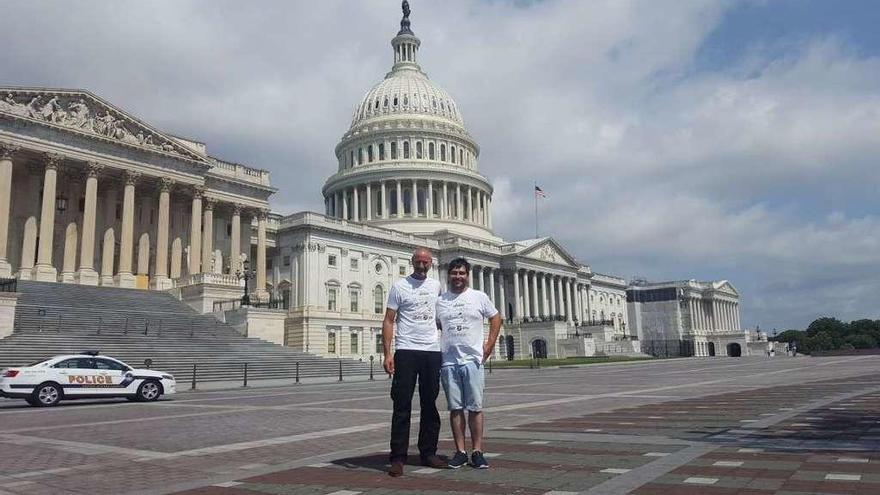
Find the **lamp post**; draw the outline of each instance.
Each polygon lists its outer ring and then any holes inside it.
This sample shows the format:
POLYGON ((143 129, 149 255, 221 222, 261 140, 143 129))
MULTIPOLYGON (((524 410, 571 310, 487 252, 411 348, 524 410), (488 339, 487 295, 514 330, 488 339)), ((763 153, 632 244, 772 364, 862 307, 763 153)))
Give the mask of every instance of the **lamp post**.
POLYGON ((242 269, 236 270, 235 276, 239 280, 244 280, 244 294, 241 300, 241 306, 249 306, 250 302, 248 284, 248 280, 254 278, 256 274, 255 270, 250 269, 249 260, 245 259, 242 264, 242 269))

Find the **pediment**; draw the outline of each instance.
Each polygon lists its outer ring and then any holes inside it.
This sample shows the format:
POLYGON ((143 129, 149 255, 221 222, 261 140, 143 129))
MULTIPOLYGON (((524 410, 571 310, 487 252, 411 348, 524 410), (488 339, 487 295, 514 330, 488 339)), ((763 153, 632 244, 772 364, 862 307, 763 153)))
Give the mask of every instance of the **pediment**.
POLYGON ((206 163, 206 157, 185 146, 176 138, 158 130, 85 90, 27 89, 23 88, 0 88, 0 113, 20 119, 28 120, 67 131, 85 134, 98 139, 108 140, 126 145, 206 163))
POLYGON ((726 280, 722 280, 713 284, 715 290, 721 292, 735 295, 739 295, 738 291, 733 287, 731 283, 726 280))
POLYGON ((557 243, 551 239, 547 239, 526 249, 520 253, 521 256, 546 262, 572 266, 577 266, 577 261, 569 254, 557 243))

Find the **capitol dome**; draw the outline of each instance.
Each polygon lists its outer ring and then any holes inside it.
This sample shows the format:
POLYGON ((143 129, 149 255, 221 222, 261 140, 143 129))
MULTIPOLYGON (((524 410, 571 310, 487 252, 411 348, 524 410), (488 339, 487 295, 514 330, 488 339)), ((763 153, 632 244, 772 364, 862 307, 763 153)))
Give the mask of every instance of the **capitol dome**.
POLYGON ((361 222, 421 235, 452 233, 488 240, 498 240, 491 230, 491 213, 492 187, 487 178, 477 172, 478 146, 467 130, 457 104, 445 90, 430 80, 416 60, 421 43, 410 28, 408 1, 404 1, 400 32, 392 39, 393 65, 383 80, 369 90, 355 109, 350 127, 336 147, 337 171, 326 182, 323 189, 326 214, 343 220, 361 222))

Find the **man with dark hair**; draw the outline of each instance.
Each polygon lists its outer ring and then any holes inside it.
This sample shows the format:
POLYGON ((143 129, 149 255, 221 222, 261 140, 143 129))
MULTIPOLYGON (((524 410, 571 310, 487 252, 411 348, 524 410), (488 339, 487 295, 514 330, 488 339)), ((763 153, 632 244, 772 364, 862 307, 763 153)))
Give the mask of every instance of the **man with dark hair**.
POLYGON ((456 258, 449 263, 448 272, 449 291, 442 294, 437 304, 437 319, 442 331, 441 338, 442 360, 441 379, 447 399, 451 426, 456 452, 449 462, 449 468, 458 469, 469 461, 465 445, 465 419, 464 410, 468 411, 467 423, 471 432, 472 451, 470 462, 474 468, 485 469, 489 467, 483 454, 483 413, 484 363, 490 358, 501 328, 502 321, 499 313, 485 293, 468 287, 470 264, 463 258, 456 258), (484 340, 483 323, 487 317, 489 321, 489 336, 484 340))
POLYGON ((433 264, 432 254, 427 248, 418 248, 412 256, 413 273, 395 283, 390 289, 383 324, 383 345, 385 356, 383 365, 386 372, 393 375, 391 390, 393 409, 391 430, 389 475, 395 477, 402 476, 409 444, 412 402, 416 381, 419 385, 420 407, 420 423, 418 445, 422 464, 434 468, 445 468, 446 464, 436 454, 441 420, 435 403, 439 393, 439 373, 441 362, 438 331, 436 325, 436 304, 440 291, 440 285, 438 281, 427 276, 433 264), (392 339, 394 343, 394 352, 392 355, 392 339))

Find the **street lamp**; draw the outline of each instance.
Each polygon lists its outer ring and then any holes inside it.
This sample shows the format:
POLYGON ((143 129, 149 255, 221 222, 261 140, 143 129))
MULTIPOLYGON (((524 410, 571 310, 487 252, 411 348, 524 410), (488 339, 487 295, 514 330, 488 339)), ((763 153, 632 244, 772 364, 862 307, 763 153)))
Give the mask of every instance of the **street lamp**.
POLYGON ((248 280, 254 278, 256 274, 256 270, 251 270, 249 266, 249 260, 245 259, 242 264, 242 268, 235 271, 235 275, 238 280, 244 280, 244 294, 241 300, 241 306, 250 306, 250 300, 248 286, 248 280))

